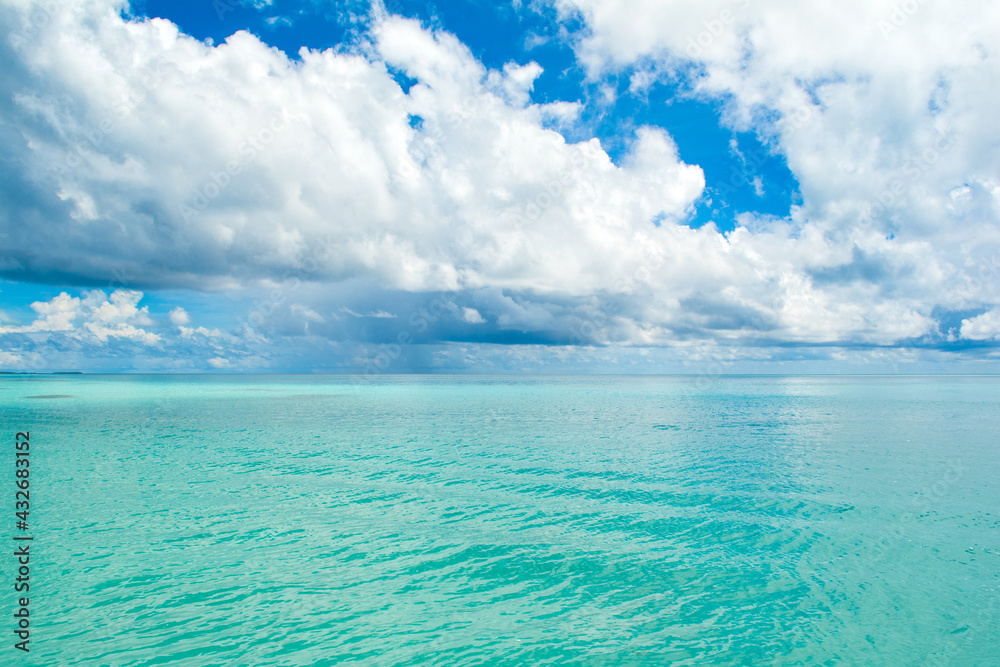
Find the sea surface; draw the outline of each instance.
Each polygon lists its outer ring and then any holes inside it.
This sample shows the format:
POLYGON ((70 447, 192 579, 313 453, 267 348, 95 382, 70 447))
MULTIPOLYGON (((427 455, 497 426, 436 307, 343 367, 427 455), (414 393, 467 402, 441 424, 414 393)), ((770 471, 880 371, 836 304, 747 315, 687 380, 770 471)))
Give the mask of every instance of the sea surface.
POLYGON ((14 650, 15 558, 0 557, 2 665, 999 665, 1000 654, 1000 377, 385 376, 0 376, 8 535, 31 534, 30 653, 14 650), (16 431, 30 431, 30 518, 27 532, 14 529, 14 443, 16 431))

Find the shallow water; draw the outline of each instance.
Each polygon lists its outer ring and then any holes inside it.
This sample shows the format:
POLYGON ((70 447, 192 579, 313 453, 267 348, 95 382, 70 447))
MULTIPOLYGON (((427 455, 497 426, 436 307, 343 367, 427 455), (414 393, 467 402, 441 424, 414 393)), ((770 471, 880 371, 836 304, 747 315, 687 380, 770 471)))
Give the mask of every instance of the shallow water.
MULTIPOLYGON (((996 664, 995 632, 1000 623, 1000 379, 961 377, 640 377, 578 376, 509 377, 405 376, 365 380, 350 377, 12 376, 0 378, 0 411, 7 434, 12 487, 14 431, 31 431, 31 651, 25 664, 484 665, 996 664)), ((3 576, 14 579, 10 557, 3 576)))

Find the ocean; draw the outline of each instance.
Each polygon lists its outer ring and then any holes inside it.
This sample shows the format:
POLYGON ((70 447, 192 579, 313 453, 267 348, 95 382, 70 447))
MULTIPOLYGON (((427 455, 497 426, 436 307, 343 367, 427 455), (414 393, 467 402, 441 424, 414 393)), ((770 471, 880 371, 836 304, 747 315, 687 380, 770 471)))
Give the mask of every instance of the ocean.
POLYGON ((1000 377, 770 376, 145 376, 0 376, 0 412, 4 426, 8 522, 8 547, 2 566, 2 665, 999 665, 1000 655, 1000 377), (15 524, 15 433, 30 432, 30 513, 21 529, 15 524), (15 593, 15 545, 30 544, 30 594, 15 593), (16 650, 18 598, 29 596, 30 652, 16 650))

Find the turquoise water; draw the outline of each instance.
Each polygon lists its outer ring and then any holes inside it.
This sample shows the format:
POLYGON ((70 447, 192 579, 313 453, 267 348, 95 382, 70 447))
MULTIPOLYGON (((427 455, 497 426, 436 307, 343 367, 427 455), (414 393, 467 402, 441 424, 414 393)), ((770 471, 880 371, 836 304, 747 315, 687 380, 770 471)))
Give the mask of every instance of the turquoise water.
POLYGON ((49 665, 750 665, 996 665, 1000 608, 1000 379, 873 377, 385 377, 362 384, 350 377, 29 376, 0 378, 0 410, 7 440, 9 534, 13 532, 13 445, 15 430, 31 431, 32 636, 27 658, 13 649, 13 558, 5 559, 2 663, 49 665))

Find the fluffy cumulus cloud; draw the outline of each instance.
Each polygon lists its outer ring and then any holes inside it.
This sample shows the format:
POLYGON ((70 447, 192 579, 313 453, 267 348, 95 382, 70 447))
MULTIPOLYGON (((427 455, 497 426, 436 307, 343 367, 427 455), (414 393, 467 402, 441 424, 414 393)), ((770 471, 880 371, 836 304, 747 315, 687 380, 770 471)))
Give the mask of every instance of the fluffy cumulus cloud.
MULTIPOLYGON (((544 291, 591 292, 638 259, 638 241, 654 216, 682 217, 702 188, 701 170, 679 162, 671 138, 653 128, 641 132, 625 165, 615 166, 596 141, 572 145, 544 125, 556 110, 528 103, 525 93, 538 69, 530 64, 488 73, 459 41, 446 33, 431 34, 412 21, 389 17, 373 28, 371 45, 357 53, 303 52, 297 63, 242 31, 215 48, 183 35, 168 21, 125 22, 112 4, 68 2, 32 40, 6 44, 11 90, 3 118, 30 190, 19 202, 7 201, 8 244, 4 261, 7 277, 67 276, 100 281, 117 268, 152 286, 226 287, 250 281, 279 280, 323 250, 325 259, 310 278, 325 281, 367 276, 386 286, 414 290, 490 285, 523 286, 544 291), (398 68, 420 81, 405 95, 387 68, 398 68), (14 204, 44 224, 28 228, 9 215, 14 204)), ((18 24, 31 14, 6 7, 5 23, 18 24)))
POLYGON ((961 335, 967 339, 976 340, 995 340, 1000 339, 1000 310, 993 310, 973 318, 963 320, 961 328, 961 335))
POLYGON ((666 0, 553 0, 561 15, 579 17, 586 27, 574 36, 574 46, 593 78, 611 72, 684 77, 692 95, 725 103, 725 121, 735 128, 758 131, 786 161, 800 183, 804 203, 785 220, 743 220, 756 233, 745 241, 764 257, 776 257, 766 249, 780 247, 789 268, 810 285, 808 303, 820 313, 798 308, 800 319, 833 317, 854 332, 876 323, 888 333, 901 314, 919 331, 919 315, 929 315, 933 306, 954 310, 997 303, 996 263, 1000 252, 1000 129, 994 119, 1000 93, 994 83, 1000 76, 1000 50, 994 37, 1000 27, 1000 5, 982 0, 956 6, 915 0, 854 0, 833 4, 723 0, 694 3, 666 0))
POLYGON ((0 334, 61 334, 78 339, 87 339, 105 344, 110 338, 135 340, 147 345, 154 345, 161 339, 157 334, 146 331, 136 325, 144 326, 152 324, 146 307, 139 309, 137 305, 142 296, 141 292, 129 290, 117 290, 109 296, 98 290, 87 293, 84 298, 72 297, 64 292, 47 302, 33 302, 30 307, 37 313, 37 318, 29 324, 21 326, 0 326, 0 334))
POLYGON ((340 50, 301 50, 296 60, 241 31, 216 46, 196 41, 165 19, 127 20, 120 1, 1 2, 0 23, 15 28, 2 42, 0 132, 6 155, 0 162, 0 276, 19 281, 102 286, 113 280, 141 288, 247 293, 258 301, 228 329, 200 327, 182 305, 151 319, 134 290, 60 297, 32 305, 38 318, 26 324, 0 326, 0 336, 58 335, 96 343, 123 339, 145 347, 196 345, 210 368, 239 368, 268 357, 267 345, 294 338, 325 358, 341 355, 349 368, 371 363, 373 346, 454 344, 448 363, 495 345, 607 346, 743 349, 749 358, 806 345, 869 348, 951 339, 995 340, 1000 246, 1000 131, 996 122, 1000 8, 988 2, 965 3, 961 14, 941 4, 851 1, 828 7, 790 2, 631 0, 553 0, 576 50, 592 79, 629 74, 640 88, 659 78, 684 78, 692 95, 721 101, 730 126, 755 131, 790 165, 804 198, 784 219, 746 214, 732 233, 683 225, 705 188, 702 170, 681 160, 668 132, 641 126, 624 156, 614 162, 597 139, 569 142, 578 102, 533 103, 531 92, 543 69, 531 60, 488 70, 457 37, 404 18, 376 13, 360 43, 340 50), (940 313, 974 312, 949 329, 940 313))
POLYGON ((178 322, 191 323, 191 317, 179 307, 163 315, 151 314, 148 306, 139 306, 144 294, 135 290, 117 289, 108 294, 100 290, 84 290, 79 297, 63 292, 46 301, 36 301, 29 305, 35 316, 24 323, 8 322, 0 326, 0 367, 34 370, 82 369, 121 370, 205 370, 227 368, 249 369, 262 362, 254 353, 266 340, 251 330, 228 333, 202 326, 188 327, 178 322))
POLYGON ((191 319, 189 315, 183 307, 178 306, 171 310, 168 316, 171 323, 180 326, 191 323, 191 319))
POLYGON ((143 293, 131 290, 115 290, 110 296, 99 290, 92 290, 79 297, 63 292, 48 301, 33 302, 30 306, 35 315, 34 320, 24 324, 0 324, 0 366, 25 370, 48 370, 66 367, 65 359, 72 359, 67 366, 76 369, 84 360, 80 356, 91 358, 124 354, 150 348, 162 348, 161 336, 147 329, 155 323, 149 316, 147 307, 137 307, 143 293), (54 363, 53 356, 61 359, 54 363))

